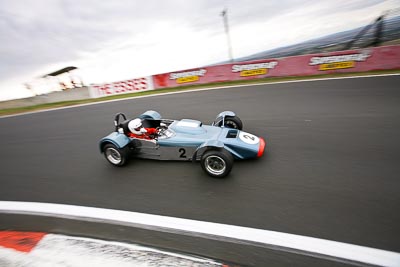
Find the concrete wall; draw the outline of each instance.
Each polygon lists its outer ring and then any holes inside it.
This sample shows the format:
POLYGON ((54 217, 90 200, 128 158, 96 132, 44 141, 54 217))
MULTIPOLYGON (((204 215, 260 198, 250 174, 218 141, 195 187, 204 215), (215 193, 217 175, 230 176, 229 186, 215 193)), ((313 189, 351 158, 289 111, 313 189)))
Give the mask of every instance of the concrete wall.
POLYGON ((80 88, 70 89, 64 91, 54 92, 45 95, 41 95, 33 97, 0 102, 0 109, 16 108, 21 107, 31 106, 41 104, 52 103, 57 102, 86 99, 90 97, 88 87, 84 87, 80 88))

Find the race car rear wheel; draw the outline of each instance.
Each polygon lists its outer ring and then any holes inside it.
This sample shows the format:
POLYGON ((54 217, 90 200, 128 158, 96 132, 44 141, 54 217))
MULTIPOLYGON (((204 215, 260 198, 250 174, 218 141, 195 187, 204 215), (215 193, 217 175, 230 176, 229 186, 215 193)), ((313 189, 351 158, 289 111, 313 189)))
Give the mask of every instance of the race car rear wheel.
POLYGON ((207 150, 202 156, 201 161, 201 165, 204 171, 209 175, 216 178, 223 178, 231 172, 233 165, 234 160, 232 155, 228 151, 224 150, 207 150))
POLYGON ((127 160, 127 153, 123 150, 125 149, 121 149, 112 144, 108 144, 104 146, 104 155, 105 157, 108 162, 115 166, 122 166, 126 164, 127 160))

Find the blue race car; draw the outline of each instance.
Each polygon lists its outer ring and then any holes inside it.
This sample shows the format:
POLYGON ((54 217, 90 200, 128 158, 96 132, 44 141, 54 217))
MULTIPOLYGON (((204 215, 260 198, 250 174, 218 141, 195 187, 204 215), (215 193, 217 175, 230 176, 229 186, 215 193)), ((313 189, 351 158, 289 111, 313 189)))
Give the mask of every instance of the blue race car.
POLYGON ((130 157, 163 160, 200 161, 202 168, 208 175, 218 178, 222 178, 228 175, 233 167, 234 159, 244 159, 257 158, 263 155, 266 143, 263 138, 258 137, 252 134, 242 131, 243 125, 242 121, 231 111, 225 111, 219 114, 214 122, 210 125, 203 125, 200 121, 188 119, 177 120, 163 119, 158 112, 150 110, 139 116, 139 118, 145 128, 155 128, 156 130, 151 139, 146 139, 133 137, 128 125, 132 120, 126 118, 123 113, 116 114, 114 122, 115 127, 115 131, 100 140, 100 150, 104 155, 107 161, 115 166, 124 166, 130 157))

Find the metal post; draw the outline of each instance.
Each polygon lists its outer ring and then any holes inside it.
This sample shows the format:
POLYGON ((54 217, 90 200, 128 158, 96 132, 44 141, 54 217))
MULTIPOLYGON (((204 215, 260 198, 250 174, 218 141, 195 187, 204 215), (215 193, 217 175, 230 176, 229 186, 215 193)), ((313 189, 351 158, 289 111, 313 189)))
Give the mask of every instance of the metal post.
POLYGON ((229 31, 229 27, 227 14, 227 10, 226 8, 222 11, 221 15, 223 18, 225 30, 227 38, 228 50, 230 62, 233 62, 233 57, 231 41, 229 31))

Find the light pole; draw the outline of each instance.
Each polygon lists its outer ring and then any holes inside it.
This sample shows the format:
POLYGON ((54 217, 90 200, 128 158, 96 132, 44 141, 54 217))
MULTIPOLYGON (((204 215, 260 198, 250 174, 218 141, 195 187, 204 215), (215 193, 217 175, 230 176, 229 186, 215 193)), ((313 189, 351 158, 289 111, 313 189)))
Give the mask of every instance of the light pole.
POLYGON ((226 8, 222 11, 221 15, 223 18, 225 30, 227 38, 228 50, 230 62, 233 62, 233 57, 231 41, 229 31, 228 17, 227 13, 227 9, 226 8))

